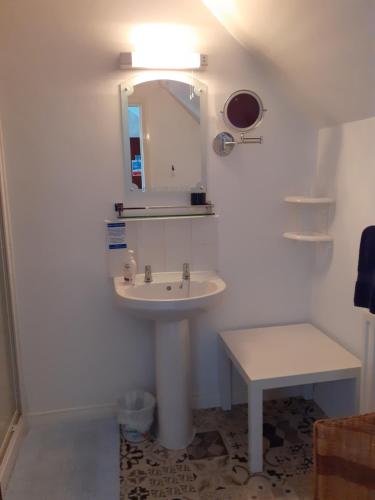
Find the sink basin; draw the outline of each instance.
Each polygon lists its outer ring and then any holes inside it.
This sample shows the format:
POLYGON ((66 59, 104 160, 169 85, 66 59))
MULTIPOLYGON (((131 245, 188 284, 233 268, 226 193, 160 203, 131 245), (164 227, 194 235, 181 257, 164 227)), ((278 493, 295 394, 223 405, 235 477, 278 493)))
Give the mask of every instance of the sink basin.
POLYGON ((214 272, 192 272, 190 281, 182 281, 181 273, 173 272, 153 273, 153 282, 145 283, 143 274, 136 275, 135 285, 127 285, 121 276, 114 278, 115 291, 123 306, 142 318, 171 320, 184 319, 199 310, 207 309, 217 296, 225 290, 225 282, 214 272))
POLYGON ((188 319, 192 314, 195 318, 197 313, 210 307, 216 299, 226 288, 224 281, 214 272, 192 272, 189 281, 183 281, 181 272, 153 273, 153 281, 149 283, 144 283, 144 275, 138 274, 133 285, 126 284, 121 276, 114 278, 114 287, 117 300, 130 312, 142 318, 154 320, 156 337, 155 347, 156 365, 156 383, 158 418, 159 429, 158 438, 161 445, 171 450, 186 448, 194 438, 192 411, 190 340, 188 319))

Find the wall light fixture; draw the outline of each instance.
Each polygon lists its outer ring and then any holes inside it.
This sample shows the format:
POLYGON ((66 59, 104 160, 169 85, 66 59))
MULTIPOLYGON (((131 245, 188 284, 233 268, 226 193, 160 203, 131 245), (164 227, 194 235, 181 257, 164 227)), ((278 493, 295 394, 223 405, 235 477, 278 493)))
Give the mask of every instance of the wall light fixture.
POLYGON ((180 70, 195 69, 201 70, 208 66, 208 60, 207 55, 201 54, 194 52, 163 51, 144 50, 140 51, 120 53, 120 69, 178 69, 180 70))

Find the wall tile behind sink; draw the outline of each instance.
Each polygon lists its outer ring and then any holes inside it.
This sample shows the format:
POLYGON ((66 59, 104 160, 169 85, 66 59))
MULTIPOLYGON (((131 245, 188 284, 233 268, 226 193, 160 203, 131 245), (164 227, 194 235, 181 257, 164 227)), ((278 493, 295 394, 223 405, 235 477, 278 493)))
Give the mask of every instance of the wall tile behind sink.
POLYGON ((192 261, 192 225, 191 220, 185 219, 187 220, 170 220, 165 222, 165 244, 166 266, 166 271, 171 271, 182 270, 182 266, 184 262, 191 263, 192 261))
POLYGON ((196 271, 207 270, 217 270, 217 247, 209 242, 208 244, 194 245, 192 249, 192 270, 196 271))
POLYGON ((139 226, 135 223, 126 223, 126 239, 127 247, 135 252, 135 256, 137 257, 138 251, 138 230, 139 226))
POLYGON ((138 229, 137 233, 138 237, 137 246, 137 255, 139 272, 143 272, 145 265, 151 265, 153 272, 161 272, 165 271, 165 225, 164 221, 142 221, 138 223, 138 229))
POLYGON ((202 218, 192 219, 192 243, 193 247, 197 245, 208 244, 213 245, 217 245, 217 218, 211 217, 202 218))
MULTIPOLYGON (((186 262, 190 263, 193 270, 217 270, 217 219, 209 216, 208 218, 186 219, 126 221, 126 241, 130 249, 134 250, 138 269, 137 273, 144 273, 144 265, 151 264, 153 272, 174 271, 182 271, 182 264, 186 262)), ((120 254, 113 251, 109 253, 110 269, 110 276, 122 275, 123 261, 120 254)))

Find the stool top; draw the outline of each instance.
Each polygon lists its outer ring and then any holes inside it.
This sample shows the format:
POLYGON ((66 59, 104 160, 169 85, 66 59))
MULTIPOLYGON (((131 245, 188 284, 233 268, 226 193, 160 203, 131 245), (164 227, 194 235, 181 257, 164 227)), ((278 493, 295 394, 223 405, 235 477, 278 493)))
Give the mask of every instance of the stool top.
POLYGON ((356 377, 361 367, 361 361, 317 328, 310 324, 293 324, 289 325, 236 330, 221 332, 219 335, 223 342, 227 353, 245 379, 249 382, 264 382, 264 388, 279 387, 356 377))

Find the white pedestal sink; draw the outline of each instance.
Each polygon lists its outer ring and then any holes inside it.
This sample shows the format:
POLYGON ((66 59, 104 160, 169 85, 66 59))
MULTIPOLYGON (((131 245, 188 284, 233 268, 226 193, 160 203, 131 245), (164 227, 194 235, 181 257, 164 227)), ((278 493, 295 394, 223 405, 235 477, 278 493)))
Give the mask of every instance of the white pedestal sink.
POLYGON ((194 435, 192 417, 191 374, 190 361, 190 343, 188 317, 196 314, 201 310, 207 309, 224 290, 226 285, 222 279, 214 272, 192 272, 190 280, 182 280, 181 273, 154 273, 152 283, 144 283, 144 275, 137 275, 134 285, 126 285, 122 277, 114 277, 114 285, 117 297, 123 306, 142 319, 151 319, 155 321, 156 343, 156 382, 159 429, 159 442, 168 449, 178 449, 185 448, 192 440, 194 435))

